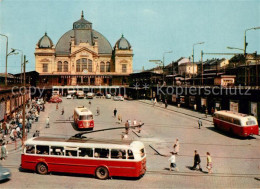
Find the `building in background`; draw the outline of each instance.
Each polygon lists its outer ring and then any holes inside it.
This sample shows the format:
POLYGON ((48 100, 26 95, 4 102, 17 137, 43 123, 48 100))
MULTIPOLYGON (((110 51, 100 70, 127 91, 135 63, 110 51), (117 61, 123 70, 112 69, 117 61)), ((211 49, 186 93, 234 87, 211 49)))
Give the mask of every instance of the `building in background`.
POLYGON ((45 85, 73 85, 71 86, 80 85, 127 85, 128 76, 132 73, 133 69, 132 65, 133 59, 133 51, 131 46, 127 39, 123 35, 116 43, 113 48, 111 46, 108 40, 100 33, 92 28, 92 23, 84 19, 83 11, 80 20, 73 23, 73 29, 68 31, 60 37, 56 45, 53 42, 47 33, 37 42, 35 50, 35 70, 39 73, 40 77, 39 83, 45 85))

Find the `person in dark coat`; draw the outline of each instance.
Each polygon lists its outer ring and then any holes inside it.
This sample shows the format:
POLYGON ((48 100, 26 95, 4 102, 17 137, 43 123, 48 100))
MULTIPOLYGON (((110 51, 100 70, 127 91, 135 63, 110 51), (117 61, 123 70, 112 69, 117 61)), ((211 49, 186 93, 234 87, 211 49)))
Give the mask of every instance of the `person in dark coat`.
POLYGON ((199 170, 202 171, 202 169, 200 165, 201 161, 200 156, 197 151, 196 149, 194 152, 195 153, 194 158, 194 164, 192 168, 190 169, 195 170, 197 166, 199 166, 199 170))
POLYGON ((114 117, 116 117, 117 111, 116 107, 114 110, 114 117))

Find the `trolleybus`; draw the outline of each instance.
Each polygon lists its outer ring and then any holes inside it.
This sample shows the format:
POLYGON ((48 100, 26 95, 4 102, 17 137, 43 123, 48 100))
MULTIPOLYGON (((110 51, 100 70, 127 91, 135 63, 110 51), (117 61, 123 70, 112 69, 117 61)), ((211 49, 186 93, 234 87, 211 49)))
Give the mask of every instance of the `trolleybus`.
POLYGON ((231 111, 221 110, 223 111, 218 111, 214 113, 213 118, 214 126, 217 128, 230 133, 231 134, 242 137, 246 137, 250 135, 258 135, 259 133, 259 129, 257 121, 257 119, 253 116, 248 115, 240 113, 236 113, 231 111))
POLYGON ((74 122, 77 128, 80 129, 93 129, 94 127, 94 123, 93 116, 92 112, 88 109, 86 107, 82 106, 83 107, 78 107, 74 109, 74 122))
POLYGON ((119 141, 85 138, 72 138, 68 139, 62 138, 38 137, 33 138, 29 139, 25 142, 25 147, 21 156, 21 168, 35 171, 40 174, 46 174, 50 172, 62 172, 82 174, 90 174, 95 176, 100 179, 106 179, 109 177, 117 176, 128 177, 140 177, 146 173, 146 157, 144 145, 141 141, 119 141))

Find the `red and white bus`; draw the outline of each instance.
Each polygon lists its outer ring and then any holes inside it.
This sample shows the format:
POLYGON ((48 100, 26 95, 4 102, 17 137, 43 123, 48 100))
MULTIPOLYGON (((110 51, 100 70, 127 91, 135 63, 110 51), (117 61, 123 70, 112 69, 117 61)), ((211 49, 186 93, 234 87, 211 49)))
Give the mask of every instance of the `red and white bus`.
POLYGON ((250 135, 258 135, 259 133, 259 129, 257 121, 257 119, 253 116, 248 115, 240 113, 234 113, 236 112, 221 110, 223 111, 218 111, 214 113, 213 119, 214 125, 215 127, 220 129, 224 131, 230 132, 230 134, 234 134, 234 135, 242 137, 246 137, 250 135))
POLYGON ((46 174, 50 172, 60 172, 95 175, 98 179, 106 179, 109 177, 117 176, 128 177, 140 177, 146 173, 146 157, 144 145, 141 141, 123 141, 101 140, 97 140, 86 138, 81 139, 73 138, 67 139, 61 138, 39 137, 34 137, 26 141, 24 150, 21 156, 21 168, 35 171, 41 174, 46 174))
POLYGON ((78 107, 74 109, 74 122, 78 129, 93 129, 94 127, 94 123, 93 116, 92 112, 88 109, 86 107, 82 106, 83 107, 78 107))

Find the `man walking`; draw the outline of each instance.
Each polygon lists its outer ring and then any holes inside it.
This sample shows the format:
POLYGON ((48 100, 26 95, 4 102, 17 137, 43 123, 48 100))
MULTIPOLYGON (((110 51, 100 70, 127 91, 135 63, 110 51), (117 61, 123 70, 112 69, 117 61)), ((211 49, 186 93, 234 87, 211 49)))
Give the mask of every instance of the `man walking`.
POLYGON ((114 117, 116 117, 117 111, 116 107, 114 110, 114 117))
POLYGON ((125 124, 125 133, 128 134, 129 128, 129 121, 127 120, 125 124))
POLYGON ((198 128, 200 129, 202 125, 202 122, 200 118, 199 117, 198 124, 198 128))
POLYGON ((49 117, 47 117, 46 120, 46 128, 49 128, 50 126, 49 121, 49 117))
POLYGON ((97 108, 97 116, 101 115, 100 114, 100 110, 98 106, 97 108))
POLYGON ((195 170, 197 166, 199 166, 199 170, 202 171, 202 169, 200 165, 201 161, 200 156, 197 151, 196 149, 194 152, 195 156, 194 154, 194 164, 192 168, 192 170, 195 170))
POLYGON ((167 160, 170 161, 170 171, 174 171, 173 170, 175 167, 177 172, 178 171, 180 170, 177 168, 176 162, 176 158, 174 153, 172 152, 171 151, 172 154, 170 158, 167 160))
POLYGON ((3 142, 1 148, 1 160, 5 160, 7 156, 7 151, 6 147, 5 142, 3 142))
POLYGON ((61 113, 62 116, 64 113, 64 108, 63 106, 61 113))

